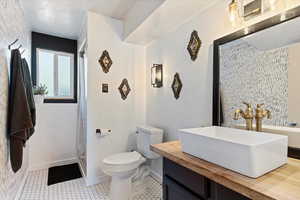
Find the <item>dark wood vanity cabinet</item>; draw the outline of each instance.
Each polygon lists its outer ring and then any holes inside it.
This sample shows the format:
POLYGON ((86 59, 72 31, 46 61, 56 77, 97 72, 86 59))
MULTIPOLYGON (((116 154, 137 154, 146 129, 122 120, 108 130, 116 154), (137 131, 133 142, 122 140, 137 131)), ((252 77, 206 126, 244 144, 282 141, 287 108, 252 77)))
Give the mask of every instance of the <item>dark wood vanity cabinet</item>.
POLYGON ((196 173, 165 158, 163 168, 163 200, 249 200, 249 199, 240 194, 229 189, 208 179, 207 178, 196 173))
POLYGON ((250 200, 250 199, 238 193, 227 188, 222 185, 216 183, 212 181, 210 181, 210 185, 211 191, 210 189, 211 198, 210 196, 209 200, 250 200))
POLYGON ((167 177, 165 177, 164 182, 164 200, 204 200, 204 198, 202 198, 195 193, 184 186, 171 179, 167 177))

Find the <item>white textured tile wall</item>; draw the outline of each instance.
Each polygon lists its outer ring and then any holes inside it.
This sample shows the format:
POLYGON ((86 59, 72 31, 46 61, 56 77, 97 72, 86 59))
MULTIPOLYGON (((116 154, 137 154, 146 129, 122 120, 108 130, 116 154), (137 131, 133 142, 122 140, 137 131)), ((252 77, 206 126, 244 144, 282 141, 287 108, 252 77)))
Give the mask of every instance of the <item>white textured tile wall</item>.
POLYGON ((7 150, 7 142, 5 138, 6 128, 7 105, 8 95, 8 68, 7 68, 5 59, 3 60, 2 52, 0 52, 0 199, 6 199, 7 183, 6 185, 7 177, 7 166, 6 168, 8 155, 7 150))
POLYGON ((288 119, 288 47, 264 51, 258 50, 242 40, 237 40, 222 46, 220 52, 220 79, 223 104, 224 121, 226 126, 231 126, 235 124, 244 124, 243 118, 237 121, 232 120, 235 109, 246 107, 241 102, 246 101, 256 107, 256 104, 265 103, 265 108, 269 109, 272 113, 272 119, 265 119, 263 123, 274 125, 283 126, 287 125, 288 119))
MULTIPOLYGON (((7 144, 8 144, 6 136, 6 124, 7 94, 7 90, 8 84, 0 84, 0 92, 1 90, 0 99, 0 159, 0 199, 7 200, 14 199, 20 187, 22 181, 25 176, 28 166, 28 148, 25 150, 23 163, 23 167, 18 173, 14 174, 12 170, 9 161, 8 148, 7 144)), ((9 52, 7 47, 9 43, 13 41, 17 38, 19 38, 19 42, 15 47, 22 43, 23 48, 21 50, 26 49, 26 53, 23 55, 29 58, 30 50, 30 33, 24 17, 23 10, 20 4, 19 0, 0 0, 0 51, 5 53, 3 54, 7 56, 7 61, 9 61, 9 52)), ((4 68, 0 66, 0 78, 1 82, 7 81, 8 77, 7 73, 4 73, 4 68)), ((30 60, 27 61, 30 63, 30 60)))

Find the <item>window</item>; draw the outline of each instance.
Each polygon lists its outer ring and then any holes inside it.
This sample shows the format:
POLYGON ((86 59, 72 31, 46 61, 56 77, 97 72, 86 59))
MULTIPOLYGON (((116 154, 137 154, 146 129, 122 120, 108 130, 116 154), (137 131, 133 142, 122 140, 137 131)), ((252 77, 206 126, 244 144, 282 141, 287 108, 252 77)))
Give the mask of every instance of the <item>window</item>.
POLYGON ((55 102, 59 102, 59 100, 74 100, 74 55, 72 54, 61 52, 47 50, 41 49, 37 49, 37 83, 38 85, 42 84, 46 85, 48 89, 48 93, 45 100, 58 100, 55 102))

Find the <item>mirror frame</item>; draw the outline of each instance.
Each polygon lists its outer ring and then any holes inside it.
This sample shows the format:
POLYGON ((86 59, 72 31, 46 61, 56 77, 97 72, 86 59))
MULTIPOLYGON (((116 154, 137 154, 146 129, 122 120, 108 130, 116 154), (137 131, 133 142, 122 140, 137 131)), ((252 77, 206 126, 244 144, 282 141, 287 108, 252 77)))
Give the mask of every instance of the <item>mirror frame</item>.
MULTIPOLYGON (((219 51, 219 46, 227 43, 247 36, 263 30, 280 24, 291 20, 300 16, 300 6, 291 9, 283 12, 272 17, 257 23, 241 29, 218 39, 213 42, 213 97, 212 95, 213 101, 212 107, 213 115, 212 122, 213 126, 221 126, 220 119, 220 93, 219 89, 220 79, 220 74, 219 51), (283 15, 285 15, 285 20, 281 20, 283 15)), ((295 158, 300 159, 300 149, 294 148, 289 147, 289 156, 295 158)))

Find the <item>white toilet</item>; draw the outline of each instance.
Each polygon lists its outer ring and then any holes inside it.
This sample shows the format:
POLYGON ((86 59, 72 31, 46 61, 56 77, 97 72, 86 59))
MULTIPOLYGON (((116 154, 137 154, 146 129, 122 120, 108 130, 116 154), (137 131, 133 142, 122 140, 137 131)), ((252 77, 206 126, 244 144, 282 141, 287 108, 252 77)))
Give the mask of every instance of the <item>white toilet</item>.
POLYGON ((112 177, 110 189, 110 196, 111 200, 130 200, 132 193, 132 178, 136 173, 138 167, 148 159, 156 159, 160 157, 159 155, 151 151, 150 150, 150 144, 156 144, 161 143, 163 139, 163 130, 152 127, 140 126, 137 129, 137 146, 138 152, 127 152, 113 155, 108 157, 103 160, 103 172, 112 177), (145 156, 146 158, 142 157, 145 156))

